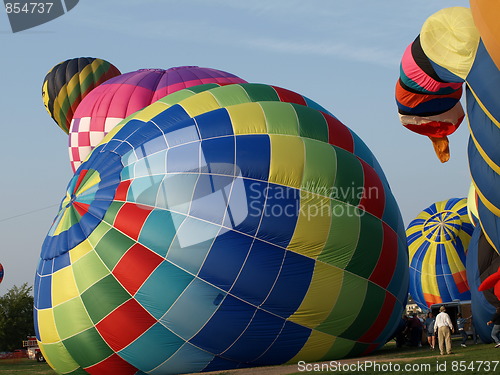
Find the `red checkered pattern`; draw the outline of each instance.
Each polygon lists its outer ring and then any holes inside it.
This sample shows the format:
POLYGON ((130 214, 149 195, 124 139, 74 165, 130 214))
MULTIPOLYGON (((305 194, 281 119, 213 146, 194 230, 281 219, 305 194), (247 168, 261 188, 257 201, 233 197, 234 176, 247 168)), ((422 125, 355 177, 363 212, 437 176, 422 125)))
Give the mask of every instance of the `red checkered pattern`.
POLYGON ((121 231, 123 233, 137 241, 143 226, 147 218, 154 208, 142 205, 131 203, 125 203, 120 209, 115 219, 114 223, 114 227, 121 231))
POLYGON ((131 295, 135 295, 137 291, 150 275, 159 265, 164 259, 139 243, 137 243, 128 250, 117 264, 113 270, 113 274, 122 285, 131 295), (135 265, 141 264, 140 268, 135 265))
POLYGON ((107 316, 96 325, 98 331, 109 346, 116 352, 121 350, 130 344, 156 323, 156 319, 149 314, 136 300, 130 299, 107 316))
POLYGON ((112 355, 103 361, 97 364, 90 367, 85 368, 86 372, 92 375, 103 375, 112 374, 129 375, 133 375, 137 373, 138 369, 134 367, 127 362, 121 358, 116 354, 112 355))

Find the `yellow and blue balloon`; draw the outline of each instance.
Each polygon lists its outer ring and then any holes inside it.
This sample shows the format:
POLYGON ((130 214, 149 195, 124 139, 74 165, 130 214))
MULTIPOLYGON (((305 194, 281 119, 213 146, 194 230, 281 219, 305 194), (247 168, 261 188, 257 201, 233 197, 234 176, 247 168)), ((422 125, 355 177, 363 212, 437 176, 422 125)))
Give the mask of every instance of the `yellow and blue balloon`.
POLYGON ((410 223, 406 231, 408 243, 410 262, 410 294, 418 305, 424 309, 428 309, 432 304, 448 302, 455 300, 471 300, 465 267, 467 250, 474 228, 470 221, 467 211, 467 199, 452 198, 448 200, 435 203, 424 210, 410 223))

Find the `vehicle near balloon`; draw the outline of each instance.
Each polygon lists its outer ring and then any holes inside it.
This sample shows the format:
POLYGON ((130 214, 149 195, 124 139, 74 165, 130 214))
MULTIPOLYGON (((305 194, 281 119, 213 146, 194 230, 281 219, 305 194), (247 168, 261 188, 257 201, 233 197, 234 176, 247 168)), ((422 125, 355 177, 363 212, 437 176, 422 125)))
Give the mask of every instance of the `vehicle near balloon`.
POLYGON ((39 347, 38 342, 36 338, 36 336, 30 336, 27 338, 28 339, 23 341, 23 347, 26 348, 27 355, 29 359, 34 360, 38 362, 44 362, 46 361, 39 347))
POLYGON ((14 351, 10 352, 0 352, 0 360, 6 360, 4 359, 10 360, 15 359, 13 360, 18 360, 22 358, 27 358, 27 353, 25 349, 15 349, 14 351))
POLYGON ((328 359, 367 354, 387 343, 399 324, 406 304, 408 288, 408 254, 400 211, 379 164, 363 140, 321 106, 302 95, 275 86, 243 83, 227 85, 207 84, 178 91, 133 114, 112 129, 79 168, 67 186, 67 192, 45 240, 35 282, 35 323, 39 345, 48 363, 59 373, 133 374, 137 372, 175 374, 328 359))
MULTIPOLYGON (((429 310, 433 313, 434 317, 439 314, 441 306, 443 306, 446 308, 446 312, 450 317, 450 319, 454 327, 454 335, 460 335, 457 326, 457 316, 460 312, 464 318, 468 318, 472 316, 472 308, 470 300, 456 300, 456 301, 434 304, 430 306, 429 310)), ((471 338, 473 338, 473 330, 472 323, 470 320, 465 323, 464 328, 467 334, 471 338)))

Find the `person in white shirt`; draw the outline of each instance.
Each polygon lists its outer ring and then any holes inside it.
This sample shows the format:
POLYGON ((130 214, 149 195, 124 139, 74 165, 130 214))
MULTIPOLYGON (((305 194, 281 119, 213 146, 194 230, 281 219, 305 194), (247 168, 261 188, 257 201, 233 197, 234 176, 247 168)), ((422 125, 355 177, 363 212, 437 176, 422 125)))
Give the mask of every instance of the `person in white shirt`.
POLYGON ((440 313, 436 316, 435 325, 434 325, 436 333, 437 331, 440 353, 443 356, 446 348, 446 354, 452 354, 451 349, 451 335, 454 331, 454 327, 448 314, 445 312, 446 310, 445 306, 440 306, 440 313))

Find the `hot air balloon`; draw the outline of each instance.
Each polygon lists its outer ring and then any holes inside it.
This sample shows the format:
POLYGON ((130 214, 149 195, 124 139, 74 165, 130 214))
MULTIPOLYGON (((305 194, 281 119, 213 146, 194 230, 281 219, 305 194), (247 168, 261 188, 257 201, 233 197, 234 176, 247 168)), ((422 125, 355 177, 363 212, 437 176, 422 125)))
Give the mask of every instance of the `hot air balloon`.
POLYGON ((500 256, 487 240, 481 228, 477 226, 474 231, 469 247, 466 266, 467 270, 467 277, 471 293, 471 300, 472 314, 474 318, 475 328, 481 339, 484 343, 488 343, 492 342, 491 331, 491 327, 483 323, 489 321, 499 303, 498 297, 495 294, 495 289, 491 288, 480 291, 480 288, 486 280, 491 280, 493 274, 494 276, 500 267, 500 256))
POLYGON ((120 75, 120 71, 114 66, 105 60, 88 57, 81 57, 67 60, 56 65, 47 73, 42 86, 42 98, 46 109, 49 114, 63 131, 68 133, 70 124, 74 113, 77 107, 84 97, 96 87, 110 78, 120 75))
POLYGON ((408 256, 399 208, 384 178, 373 166, 375 158, 361 140, 317 104, 291 91, 260 84, 233 84, 194 93, 189 89, 171 95, 181 99, 176 103, 167 97, 124 120, 96 147, 71 180, 57 216, 45 240, 35 282, 35 324, 40 347, 51 366, 59 373, 132 374, 138 372, 174 374, 337 358, 368 353, 385 344, 395 330, 405 308, 408 285, 408 256))
POLYGON ((450 302, 454 300, 470 300, 470 295, 465 268, 467 250, 474 228, 470 221, 467 211, 467 199, 454 198, 444 201, 434 203, 419 214, 409 225, 406 231, 408 243, 410 262, 410 293, 417 304, 423 309, 428 309, 432 304, 450 302))
POLYGON ((440 10, 426 20, 419 36, 405 52, 401 68, 401 76, 396 89, 396 97, 402 123, 416 132, 422 124, 425 130, 419 133, 436 138, 441 145, 448 142, 444 137, 453 132, 463 119, 460 101, 462 83, 466 82, 467 109, 471 135, 468 150, 469 165, 477 199, 477 212, 479 223, 486 238, 497 251, 500 249, 500 234, 498 230, 500 226, 500 189, 490 188, 500 185, 500 156, 497 145, 500 140, 500 130, 497 125, 500 114, 500 99, 494 89, 500 85, 500 72, 486 49, 470 9, 461 7, 454 7, 440 10))
POLYGON ((77 169, 81 163, 110 130, 123 119, 133 113, 144 108, 161 98, 176 91, 193 86, 210 83, 215 83, 223 85, 235 83, 244 83, 245 81, 229 73, 219 70, 194 66, 184 66, 167 69, 143 69, 123 74, 108 81, 99 87, 83 100, 76 111, 70 126, 69 145, 69 152, 70 160, 73 171, 77 169))
POLYGON ((0 262, 0 284, 3 280, 4 276, 4 269, 2 264, 0 262))

